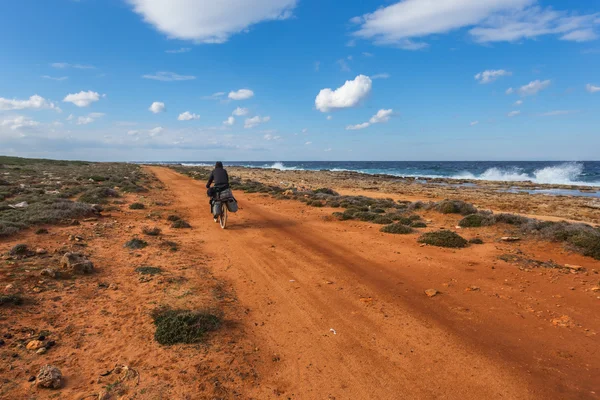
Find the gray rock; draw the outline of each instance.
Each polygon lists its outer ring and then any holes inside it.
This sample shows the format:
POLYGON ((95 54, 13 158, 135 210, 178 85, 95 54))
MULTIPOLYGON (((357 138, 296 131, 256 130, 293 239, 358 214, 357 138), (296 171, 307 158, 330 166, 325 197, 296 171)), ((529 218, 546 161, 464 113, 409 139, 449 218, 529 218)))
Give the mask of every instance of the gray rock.
POLYGON ((36 387, 57 389, 61 387, 62 381, 62 374, 60 370, 56 367, 49 365, 44 365, 40 370, 37 376, 36 387))
POLYGON ((65 270, 72 272, 76 274, 89 274, 94 271, 94 267, 92 262, 85 256, 79 253, 66 253, 61 260, 61 267, 65 270))

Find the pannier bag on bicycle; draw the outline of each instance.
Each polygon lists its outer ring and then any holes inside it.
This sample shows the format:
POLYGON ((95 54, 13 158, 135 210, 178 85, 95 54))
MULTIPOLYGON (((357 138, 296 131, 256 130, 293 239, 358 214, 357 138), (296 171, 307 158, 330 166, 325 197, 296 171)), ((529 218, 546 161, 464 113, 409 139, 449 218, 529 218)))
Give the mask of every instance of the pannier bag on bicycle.
POLYGON ((222 205, 221 202, 217 201, 214 201, 212 204, 212 212, 213 216, 217 216, 221 214, 221 209, 222 205))
POLYGON ((234 213, 238 211, 238 205, 236 200, 232 197, 227 200, 226 204, 228 211, 234 213))

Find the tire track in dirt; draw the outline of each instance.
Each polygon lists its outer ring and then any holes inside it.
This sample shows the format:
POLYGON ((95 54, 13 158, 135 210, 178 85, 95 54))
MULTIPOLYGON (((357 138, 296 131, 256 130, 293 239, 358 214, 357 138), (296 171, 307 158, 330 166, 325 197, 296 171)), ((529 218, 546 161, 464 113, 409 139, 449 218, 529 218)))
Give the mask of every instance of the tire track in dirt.
MULTIPOLYGON (((230 217, 230 227, 223 232, 211 220, 202 184, 166 168, 150 167, 172 194, 174 207, 186 210, 198 241, 204 241, 203 250, 209 252, 215 273, 232 282, 242 305, 249 309, 246 325, 262 354, 262 386, 248 395, 257 398, 286 397, 306 399, 482 398, 597 398, 590 394, 599 363, 591 358, 577 370, 557 367, 549 349, 556 347, 564 338, 541 334, 538 321, 514 324, 516 317, 500 310, 497 303, 467 304, 473 311, 467 309, 462 299, 450 296, 428 300, 422 293, 433 277, 414 275, 422 261, 440 267, 440 274, 454 267, 458 256, 445 250, 418 247, 416 243, 401 250, 407 252, 401 260, 393 264, 389 237, 379 243, 372 231, 365 230, 360 237, 335 223, 327 223, 310 215, 303 219, 305 206, 237 193, 242 211, 230 217), (467 315, 455 310, 467 310, 467 315)), ((570 350, 584 356, 592 346, 570 350)), ((477 253, 462 257, 481 256, 477 253)))

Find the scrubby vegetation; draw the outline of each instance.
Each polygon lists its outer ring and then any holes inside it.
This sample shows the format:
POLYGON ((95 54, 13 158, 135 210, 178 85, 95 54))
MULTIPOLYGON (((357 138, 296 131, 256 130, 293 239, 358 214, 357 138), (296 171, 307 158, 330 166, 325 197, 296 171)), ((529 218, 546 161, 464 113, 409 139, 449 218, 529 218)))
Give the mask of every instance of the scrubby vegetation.
POLYGON ((136 249, 142 249, 148 246, 147 242, 138 238, 135 238, 125 243, 124 247, 135 250, 136 249))
POLYGON ((473 205, 460 200, 445 200, 440 202, 435 205, 435 209, 440 212, 444 214, 457 214, 466 215, 473 214, 477 213, 477 209, 473 205))
POLYGON ((154 336, 156 341, 164 345, 172 345, 178 343, 183 343, 188 344, 202 342, 205 338, 207 333, 217 330, 221 324, 221 317, 218 313, 208 310, 197 311, 183 310, 177 310, 161 308, 153 312, 152 316, 156 327, 155 335, 154 336))
POLYGON ((155 275, 160 274, 164 271, 161 268, 157 267, 147 266, 143 266, 145 267, 139 267, 134 270, 137 272, 143 275, 155 275))
POLYGON ((137 202, 133 203, 129 206, 129 209, 136 210, 142 210, 146 208, 144 204, 137 202))
POLYGON ((101 207, 95 205, 107 203, 109 198, 116 198, 127 192, 142 192, 148 190, 143 186, 150 184, 152 178, 144 173, 138 165, 119 163, 97 163, 28 159, 0 156, 0 165, 2 169, 2 183, 0 187, 0 237, 12 235, 23 229, 40 224, 48 224, 65 223, 72 220, 96 215, 101 211, 101 207))
POLYGON ((191 228, 191 225, 187 222, 185 220, 179 219, 175 221, 174 221, 171 226, 176 229, 184 229, 191 228))
POLYGON ((455 248, 462 248, 466 247, 468 243, 467 240, 462 237, 454 232, 446 230, 442 230, 440 231, 424 233, 418 240, 417 242, 440 247, 455 248))
POLYGON ((23 300, 21 296, 16 294, 13 294, 9 295, 0 295, 0 306, 8 306, 13 305, 17 306, 23 304, 23 300))
POLYGON ((409 234, 413 232, 414 230, 410 227, 401 223, 392 223, 394 224, 387 225, 381 228, 381 232, 389 233, 394 234, 409 234))
POLYGON ((159 236, 161 233, 162 232, 160 228, 156 227, 144 227, 143 226, 142 231, 145 235, 152 236, 159 236))
POLYGON ((478 244, 476 245, 484 244, 484 241, 480 238, 473 238, 469 240, 468 243, 473 244, 478 244))
POLYGON ((479 214, 472 214, 468 215, 460 221, 459 221, 458 225, 462 227, 479 227, 491 225, 495 222, 492 214, 477 213, 479 214))

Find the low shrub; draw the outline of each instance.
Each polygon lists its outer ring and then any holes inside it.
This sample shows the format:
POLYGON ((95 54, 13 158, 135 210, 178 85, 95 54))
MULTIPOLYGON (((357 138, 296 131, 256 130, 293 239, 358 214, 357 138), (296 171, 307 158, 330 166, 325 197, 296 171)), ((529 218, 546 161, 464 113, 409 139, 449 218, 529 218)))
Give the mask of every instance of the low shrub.
POLYGON ((168 221, 173 222, 177 221, 181 219, 179 216, 175 215, 169 215, 167 218, 168 221))
POLYGON ((135 238, 125 243, 124 247, 134 250, 142 249, 148 246, 147 242, 138 238, 135 238))
POLYGON ((339 194, 333 190, 329 188, 319 188, 312 191, 316 194, 323 193, 321 194, 326 194, 332 196, 339 196, 339 194))
POLYGON ((166 248, 171 251, 174 252, 178 250, 178 245, 176 242, 170 241, 163 241, 160 243, 160 247, 166 248))
POLYGON ((505 223, 511 225, 523 225, 529 222, 530 220, 529 218, 518 215, 506 213, 500 213, 502 214, 498 214, 494 215, 495 222, 498 223, 505 223))
POLYGON ((115 190, 110 188, 104 187, 95 187, 87 190, 79 197, 78 201, 83 203, 94 204, 102 204, 106 203, 108 198, 115 198, 119 197, 119 193, 115 190))
POLYGON ((424 233, 418 240, 418 242, 440 247, 455 248, 462 248, 466 247, 468 243, 467 240, 462 237, 454 232, 446 230, 442 230, 440 231, 424 233))
POLYGON ((36 236, 37 235, 42 235, 47 234, 49 233, 48 229, 44 228, 40 228, 35 231, 36 236))
POLYGON ((133 203, 129 206, 129 209, 136 210, 142 210, 146 208, 144 204, 137 202, 133 203))
POLYGON ((13 305, 17 306, 23 304, 23 300, 21 296, 16 294, 13 294, 9 295, 0 295, 0 306, 6 306, 13 305))
POLYGON ((436 204, 435 208, 440 212, 444 214, 459 214, 463 215, 476 214, 477 210, 473 205, 460 200, 445 200, 436 204))
POLYGON ((172 345, 178 343, 182 343, 189 344, 202 342, 205 338, 207 333, 217 330, 221 325, 221 316, 209 310, 196 311, 184 310, 160 309, 153 312, 152 315, 156 329, 154 337, 157 342, 164 345, 172 345))
POLYGON ((484 244, 483 240, 479 238, 473 238, 469 240, 468 243, 472 244, 476 244, 479 245, 484 244))
POLYGON ((307 205, 314 207, 323 207, 324 205, 321 201, 317 200, 315 200, 307 202, 307 205))
POLYGON ((159 236, 161 233, 162 232, 160 228, 156 227, 151 227, 153 228, 148 227, 144 227, 143 226, 142 231, 145 235, 152 236, 159 236))
POLYGON ((381 232, 389 233, 394 234, 409 234, 413 232, 412 228, 401 223, 392 223, 381 228, 381 232))
POLYGON ((409 225, 413 228, 426 228, 427 226, 428 225, 424 222, 420 221, 416 221, 414 222, 413 222, 409 225))
POLYGON ((177 229, 182 229, 191 228, 191 225, 187 222, 184 220, 180 219, 175 221, 174 221, 171 227, 177 229))
POLYGON ((376 224, 385 225, 392 224, 394 221, 389 217, 385 215, 380 215, 375 214, 378 215, 371 221, 376 224))
POLYGON ((468 215, 459 221, 458 225, 462 227, 479 227, 493 225, 494 219, 492 215, 490 215, 480 213, 472 214, 468 215))
POLYGON ((143 275, 153 275, 162 274, 163 270, 161 268, 149 266, 145 266, 143 267, 139 267, 134 270, 137 272, 143 275))

